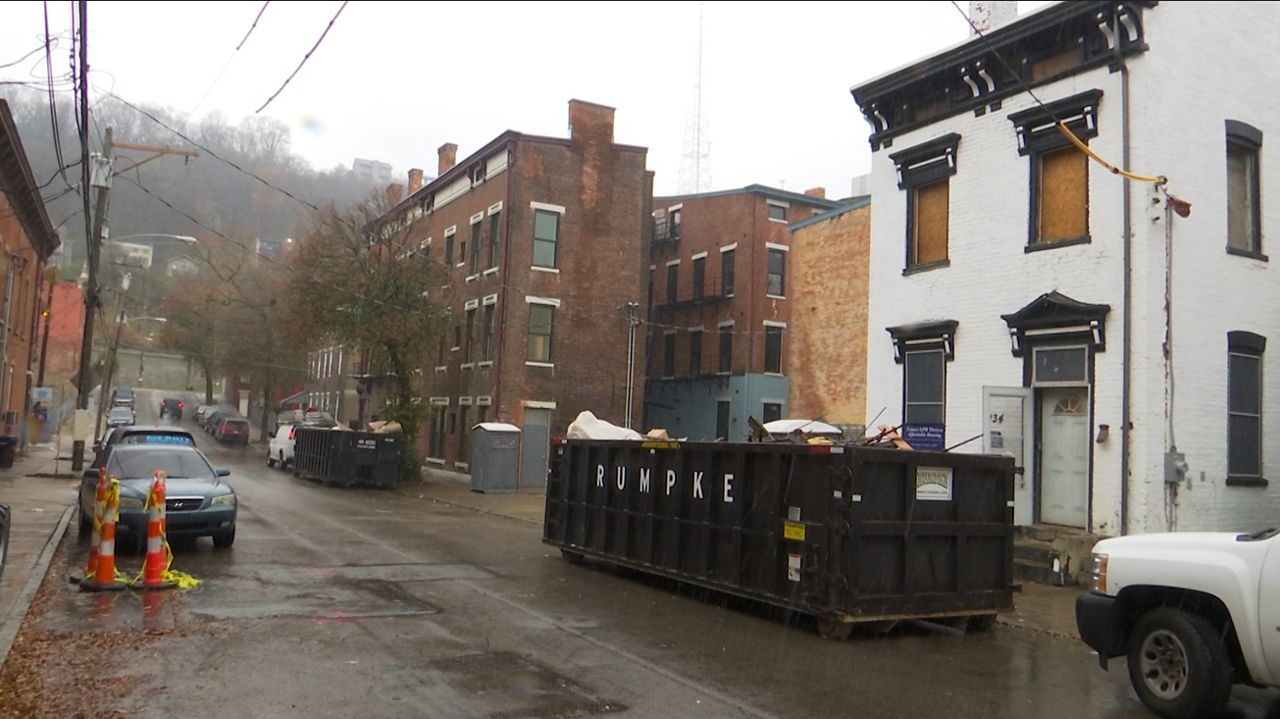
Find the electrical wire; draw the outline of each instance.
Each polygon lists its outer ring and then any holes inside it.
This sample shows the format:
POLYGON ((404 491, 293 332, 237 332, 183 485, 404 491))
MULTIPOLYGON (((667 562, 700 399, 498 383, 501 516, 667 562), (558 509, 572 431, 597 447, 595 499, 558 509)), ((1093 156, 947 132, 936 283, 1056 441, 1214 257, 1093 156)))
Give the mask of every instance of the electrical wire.
POLYGON ((196 104, 187 114, 194 115, 220 81, 251 34, 256 27, 266 8, 270 4, 270 0, 267 0, 259 11, 251 26, 243 38, 230 55, 212 82, 202 95, 200 99, 196 104))
POLYGON ((1065 123, 1043 102, 1030 86, 1026 84, 1016 70, 1005 59, 988 37, 973 21, 956 0, 951 0, 951 4, 964 19, 971 29, 988 47, 994 56, 1013 78, 1019 88, 1027 94, 1054 122, 1059 132, 1088 157, 1111 173, 1135 181, 1159 185, 1164 185, 1168 181, 1166 177, 1138 174, 1116 166, 1109 162, 1093 151, 1069 129, 1065 123))
POLYGON ((313 47, 306 54, 298 66, 275 92, 255 111, 255 114, 260 113, 282 92, 302 68, 311 56, 320 45, 335 22, 348 4, 348 0, 344 0, 338 10, 328 24, 313 47))
POLYGON ((184 133, 161 120, 154 114, 128 101, 111 91, 99 90, 104 94, 109 96, 142 115, 174 134, 189 144, 199 149, 211 157, 227 165, 237 171, 252 178, 267 187, 319 213, 323 213, 322 209, 318 206, 297 196, 285 189, 274 184, 234 162, 223 157, 208 147, 196 141, 184 133))
POLYGON ((270 5, 270 0, 266 0, 254 20, 251 26, 235 49, 235 51, 239 51, 244 45, 255 28, 266 9, 270 5))
MULTIPOLYGON (((30 51, 21 57, 14 61, 2 64, 0 64, 0 69, 16 66, 42 50, 47 50, 47 39, 46 41, 46 45, 41 45, 30 51)), ((46 28, 46 38, 48 33, 46 28)))
POLYGON ((56 164, 60 168, 59 173, 69 188, 71 185, 65 174, 66 164, 63 153, 60 135, 52 60, 52 51, 53 45, 49 27, 48 0, 43 1, 43 14, 45 45, 45 58, 46 74, 48 85, 48 102, 49 106, 53 145, 55 153, 56 164))

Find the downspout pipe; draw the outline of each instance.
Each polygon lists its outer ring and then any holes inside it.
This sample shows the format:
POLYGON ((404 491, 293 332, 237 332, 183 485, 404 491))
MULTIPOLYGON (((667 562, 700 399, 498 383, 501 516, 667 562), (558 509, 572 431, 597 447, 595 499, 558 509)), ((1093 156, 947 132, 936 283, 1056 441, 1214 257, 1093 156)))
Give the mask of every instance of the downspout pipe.
MULTIPOLYGON (((1122 177, 1123 306, 1122 375, 1121 462, 1120 493, 1120 534, 1129 534, 1130 525, 1129 513, 1131 437, 1132 331, 1133 313, 1131 180, 1122 177)), ((1130 113, 1129 71, 1116 39, 1116 61, 1119 68, 1121 87, 1121 115, 1122 167, 1131 168, 1130 113)))

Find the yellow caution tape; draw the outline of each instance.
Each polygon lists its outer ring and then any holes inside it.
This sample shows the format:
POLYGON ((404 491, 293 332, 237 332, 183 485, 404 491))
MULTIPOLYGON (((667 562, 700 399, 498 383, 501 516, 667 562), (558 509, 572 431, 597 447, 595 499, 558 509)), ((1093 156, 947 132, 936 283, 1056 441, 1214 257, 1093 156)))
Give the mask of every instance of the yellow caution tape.
POLYGON ((1062 122, 1057 122, 1057 128, 1069 141, 1090 158, 1112 173, 1134 181, 1143 182, 1159 185, 1167 184, 1167 178, 1163 176, 1149 176, 1137 174, 1117 167, 1104 159, 1092 150, 1081 140, 1062 122))

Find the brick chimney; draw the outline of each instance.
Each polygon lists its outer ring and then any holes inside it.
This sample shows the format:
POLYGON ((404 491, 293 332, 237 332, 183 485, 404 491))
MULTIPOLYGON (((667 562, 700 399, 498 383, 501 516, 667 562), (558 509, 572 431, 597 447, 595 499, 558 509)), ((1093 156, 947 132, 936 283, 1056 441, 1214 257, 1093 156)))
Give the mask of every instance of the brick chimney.
POLYGON ((571 99, 569 105, 570 139, 576 143, 597 143, 610 146, 613 142, 614 118, 615 112, 614 108, 575 99, 571 99))
POLYGON ((826 199, 826 191, 824 187, 815 187, 804 191, 804 195, 820 199, 826 199))
POLYGON ((391 183, 386 188, 386 197, 389 205, 393 206, 397 204, 401 201, 404 187, 397 183, 391 183))
POLYGON ((449 170, 456 165, 458 145, 452 143, 446 143, 438 148, 438 171, 437 176, 442 176, 449 170))
MULTIPOLYGON (((1016 0, 971 0, 970 5, 969 17, 974 27, 979 31, 985 34, 1011 22, 1017 19, 1017 5, 1016 0)), ((970 36, 973 37, 977 34, 971 30, 970 36)))
POLYGON ((416 168, 408 170, 408 175, 407 194, 412 195, 423 187, 423 170, 416 168))

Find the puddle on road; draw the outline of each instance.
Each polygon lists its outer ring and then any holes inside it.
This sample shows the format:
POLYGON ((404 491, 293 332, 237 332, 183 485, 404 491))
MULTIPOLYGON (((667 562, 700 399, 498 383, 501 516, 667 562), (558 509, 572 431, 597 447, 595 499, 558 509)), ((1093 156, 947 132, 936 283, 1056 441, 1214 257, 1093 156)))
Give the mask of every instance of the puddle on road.
POLYGON ((508 652, 485 652, 454 657, 429 662, 425 667, 438 674, 461 696, 476 706, 478 714, 489 717, 560 718, 595 716, 625 711, 627 707, 622 704, 597 698, 586 688, 552 669, 521 654, 508 652))
POLYGON ((467 564, 398 564, 359 566, 305 567, 262 564, 228 568, 218 575, 201 577, 204 581, 200 587, 188 591, 85 593, 68 583, 51 598, 50 610, 42 619, 42 626, 53 631, 90 631, 106 629, 149 629, 170 628, 183 623, 184 616, 206 621, 290 617, 308 617, 322 624, 357 621, 373 618, 433 615, 441 610, 402 587, 402 583, 493 578, 492 572, 467 564))

